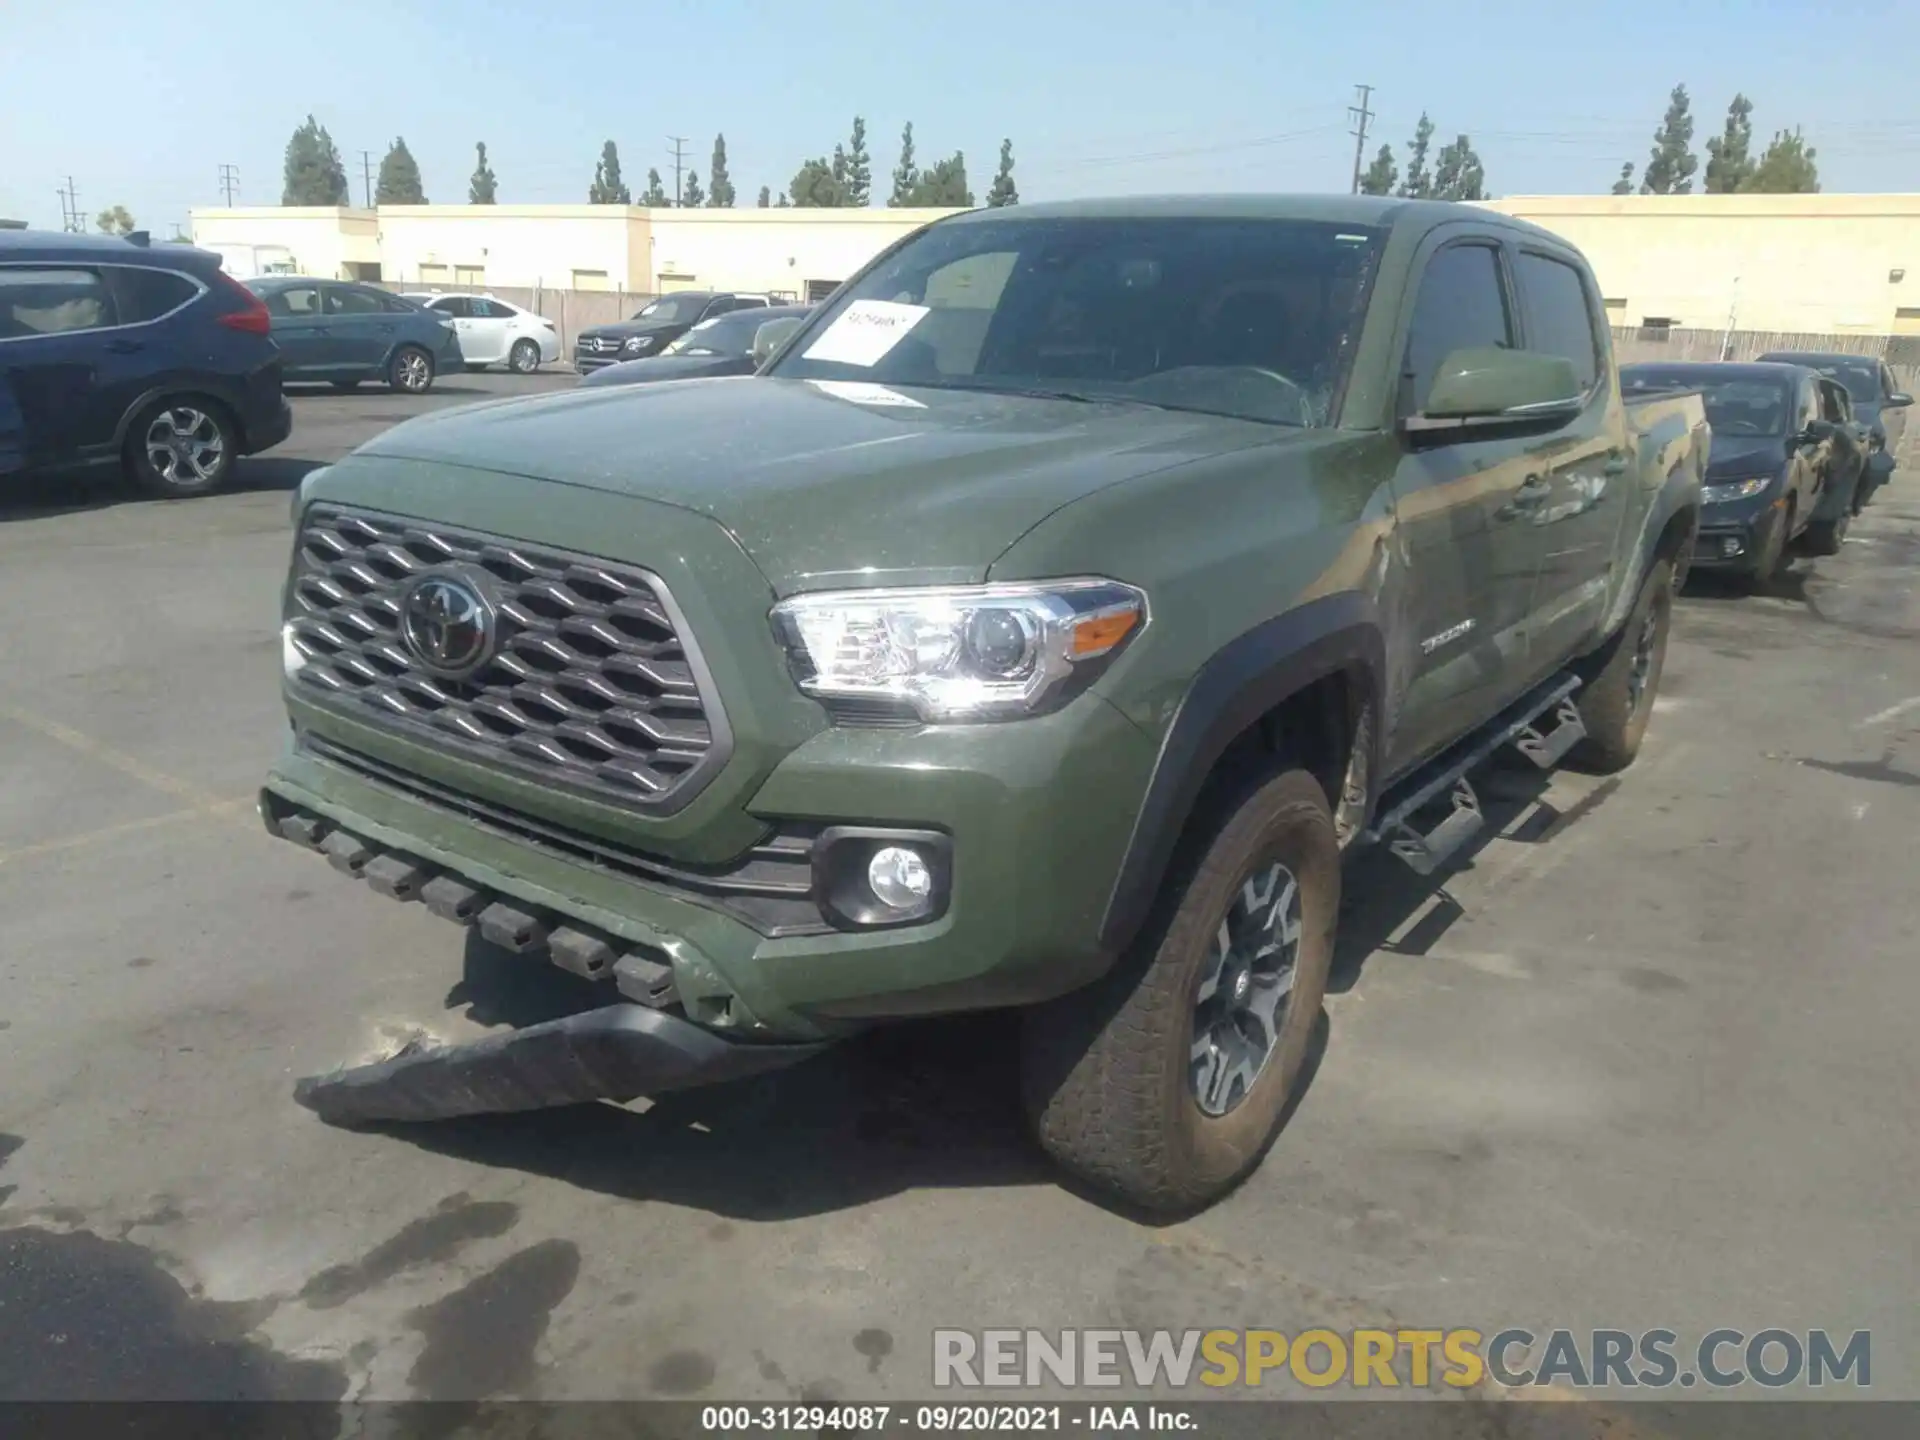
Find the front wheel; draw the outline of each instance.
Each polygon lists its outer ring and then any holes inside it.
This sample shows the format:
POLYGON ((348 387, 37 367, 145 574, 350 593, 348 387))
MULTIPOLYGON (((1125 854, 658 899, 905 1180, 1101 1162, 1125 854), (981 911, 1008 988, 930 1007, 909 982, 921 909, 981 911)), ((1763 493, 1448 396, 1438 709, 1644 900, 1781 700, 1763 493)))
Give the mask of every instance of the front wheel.
POLYGON ((1807 555, 1817 557, 1833 556, 1840 553, 1855 511, 1850 505, 1836 519, 1812 522, 1807 528, 1801 541, 1801 550, 1807 555))
POLYGON ((434 378, 434 361, 429 353, 415 346, 403 346, 394 355, 389 367, 388 382, 391 390, 403 393, 424 394, 431 388, 434 378))
POLYGON ((538 344, 531 340, 523 339, 516 342, 510 351, 509 366, 514 373, 523 374, 531 373, 537 369, 540 363, 540 350, 538 344))
POLYGON ((221 488, 229 478, 238 448, 238 436, 222 408, 197 396, 162 400, 142 411, 128 429, 124 459, 126 471, 133 483, 146 493, 163 498, 184 498, 207 494, 221 488))
POLYGON ((1223 805, 1196 853, 1168 881, 1147 930, 1100 982, 1028 1012, 1022 1028, 1022 1087, 1030 1118, 1043 1148, 1076 1176, 1146 1208, 1167 1211, 1187 1210, 1220 1198, 1258 1165, 1290 1108, 1325 992, 1340 901, 1340 859, 1333 815, 1321 784, 1304 770, 1287 770, 1246 786, 1223 805))
POLYGON ((1664 667, 1673 607, 1672 561, 1662 559, 1650 567, 1625 626, 1611 642, 1600 670, 1579 690, 1576 703, 1587 734, 1569 755, 1577 766, 1599 773, 1613 773, 1633 763, 1644 737, 1664 667))

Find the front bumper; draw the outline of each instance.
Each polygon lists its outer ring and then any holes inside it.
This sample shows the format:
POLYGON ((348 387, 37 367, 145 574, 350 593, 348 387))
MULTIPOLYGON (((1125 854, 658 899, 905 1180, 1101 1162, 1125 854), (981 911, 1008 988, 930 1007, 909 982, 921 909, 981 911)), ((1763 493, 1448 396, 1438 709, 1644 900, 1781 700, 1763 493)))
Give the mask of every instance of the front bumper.
MULTIPOLYGON (((504 944, 548 957, 579 974, 616 980, 630 999, 668 1004, 697 1025, 753 1040, 816 1041, 889 1018, 1036 1003, 1090 982, 1109 961, 1096 942, 1100 922, 1155 756, 1141 730, 1097 696, 1086 695, 1056 714, 1011 724, 898 730, 824 729, 777 762, 733 820, 747 823, 748 847, 790 822, 938 832, 947 839, 946 902, 935 920, 861 929, 823 905, 814 926, 765 925, 720 895, 684 882, 669 870, 619 864, 584 836, 574 845, 512 820, 498 801, 463 807, 452 793, 403 785, 345 761, 340 748, 349 730, 336 716, 329 727, 333 754, 293 736, 267 782, 260 807, 273 833, 325 846, 336 866, 399 898, 419 898, 429 877, 476 893, 468 905, 432 907, 504 944)), ((811 870, 816 901, 833 882, 815 858, 811 870)), ((376 736, 387 765, 409 744, 376 736)))
POLYGON ((1769 500, 1761 502, 1757 508, 1739 503, 1706 507, 1695 539, 1692 564, 1695 569, 1737 572, 1751 571, 1769 547, 1774 529, 1784 523, 1784 512, 1769 500))

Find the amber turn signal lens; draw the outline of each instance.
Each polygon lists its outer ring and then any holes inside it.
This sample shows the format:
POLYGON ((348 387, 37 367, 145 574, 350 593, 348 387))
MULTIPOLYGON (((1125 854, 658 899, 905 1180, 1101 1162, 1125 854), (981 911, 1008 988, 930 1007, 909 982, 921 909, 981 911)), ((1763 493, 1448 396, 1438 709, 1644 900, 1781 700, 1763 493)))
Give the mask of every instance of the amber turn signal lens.
POLYGON ((1139 619, 1137 611, 1126 610, 1092 617, 1075 623, 1070 653, 1075 660, 1101 655, 1113 649, 1133 630, 1139 619))

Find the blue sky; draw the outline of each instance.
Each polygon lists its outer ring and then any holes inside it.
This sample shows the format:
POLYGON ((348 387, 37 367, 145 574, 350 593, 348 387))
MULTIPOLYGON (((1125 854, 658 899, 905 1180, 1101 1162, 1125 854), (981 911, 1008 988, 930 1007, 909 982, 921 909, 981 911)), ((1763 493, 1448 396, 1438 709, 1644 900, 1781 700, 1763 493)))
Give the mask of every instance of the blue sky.
POLYGON ((682 135, 704 183, 714 133, 726 133, 735 185, 747 204, 762 183, 780 191, 806 156, 828 152, 863 114, 882 198, 903 123, 912 121, 922 162, 961 148, 976 194, 984 195, 1003 135, 1014 140, 1019 188, 1028 199, 1148 191, 1345 190, 1353 162, 1347 110, 1356 82, 1374 85, 1374 138, 1401 147, 1425 107, 1443 138, 1470 133, 1496 195, 1606 191, 1625 159, 1642 165, 1672 84, 1689 85, 1701 151, 1737 89, 1754 99, 1756 137, 1799 123, 1815 146, 1825 190, 1920 191, 1920 23, 1909 8, 1859 0, 1686 0, 1678 5, 1632 0, 1578 7, 1490 0, 1450 7, 1393 0, 1217 0, 1179 5, 1141 0, 812 0, 805 5, 726 0, 593 0, 586 4, 339 0, 299 8, 226 0, 174 0, 159 9, 122 0, 0 0, 0 214, 57 226, 60 188, 71 173, 85 215, 119 202, 159 236, 186 222, 188 207, 218 204, 220 163, 238 165, 241 203, 277 203, 286 136, 311 110, 331 131, 360 195, 360 156, 403 134, 420 163, 430 200, 464 201, 475 140, 486 140, 504 201, 583 202, 601 142, 612 137, 636 192, 650 164, 670 173, 669 135, 682 135))

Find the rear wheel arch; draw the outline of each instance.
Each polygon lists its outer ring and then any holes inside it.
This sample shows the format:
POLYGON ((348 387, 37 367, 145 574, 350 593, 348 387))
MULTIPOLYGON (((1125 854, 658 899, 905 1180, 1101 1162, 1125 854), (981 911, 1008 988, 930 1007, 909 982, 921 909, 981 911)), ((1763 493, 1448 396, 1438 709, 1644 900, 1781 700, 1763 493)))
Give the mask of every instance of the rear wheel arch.
POLYGON ((1147 920, 1183 849, 1204 838, 1216 800, 1283 757, 1315 776, 1337 816, 1350 781, 1358 780, 1362 818, 1377 792, 1382 765, 1380 709, 1385 662, 1384 636, 1376 608, 1369 597, 1351 592, 1319 599, 1241 634, 1200 667, 1167 730, 1103 918, 1100 939, 1103 950, 1116 955, 1128 945, 1147 920), (1365 753, 1353 767, 1355 736, 1364 736, 1365 753))
POLYGON ((241 418, 242 407, 219 386, 207 384, 196 378, 152 386, 137 397, 122 413, 117 423, 112 443, 117 453, 125 448, 135 422, 156 404, 168 401, 197 404, 218 410, 221 418, 244 448, 249 438, 241 418))

